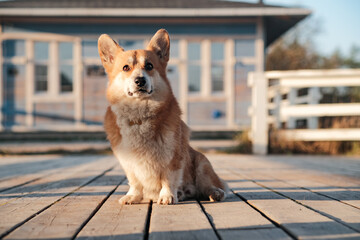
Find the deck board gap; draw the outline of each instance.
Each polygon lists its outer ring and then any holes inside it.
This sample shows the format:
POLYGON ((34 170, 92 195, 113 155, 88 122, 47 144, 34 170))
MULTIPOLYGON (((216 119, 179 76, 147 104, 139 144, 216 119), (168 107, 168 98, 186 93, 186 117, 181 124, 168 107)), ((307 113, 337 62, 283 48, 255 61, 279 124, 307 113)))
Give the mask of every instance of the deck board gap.
POLYGON ((86 225, 95 215, 109 198, 118 188, 118 187, 126 181, 126 177, 124 177, 107 195, 98 205, 89 216, 83 223, 75 233, 71 239, 73 240, 76 239, 76 238, 80 232, 86 225))
POLYGON ((7 231, 0 235, 0 239, 4 238, 5 237, 29 221, 35 217, 48 209, 65 198, 69 196, 79 190, 83 187, 91 183, 107 173, 108 172, 114 169, 116 165, 115 165, 108 169, 107 169, 100 174, 94 177, 85 183, 81 185, 72 191, 61 197, 55 201, 41 209, 24 220, 10 228, 7 231))
POLYGON ((269 229, 276 229, 276 226, 271 226, 267 227, 265 226, 263 227, 247 227, 231 228, 223 229, 219 229, 219 231, 225 231, 223 230, 230 231, 237 231, 242 230, 240 231, 245 231, 250 230, 248 231, 254 230, 269 229))
POLYGON ((147 216, 146 218, 144 230, 143 240, 148 240, 149 238, 149 234, 151 221, 151 217, 152 211, 153 202, 154 201, 150 200, 148 208, 147 216))
MULTIPOLYGON (((299 187, 301 189, 311 192, 320 196, 322 196, 328 198, 332 200, 337 201, 341 203, 349 206, 360 210, 360 207, 355 206, 349 203, 345 202, 341 200, 327 195, 322 193, 317 192, 307 188, 303 187, 296 186, 299 187)), ((296 185, 290 184, 294 186, 296 185)))
POLYGON ((223 240, 222 239, 215 226, 209 215, 206 211, 204 207, 198 199, 197 201, 202 211, 205 215, 214 232, 215 234, 219 240, 223 240))
POLYGON ((10 187, 1 189, 0 192, 0 193, 15 189, 16 188, 24 186, 31 183, 39 180, 43 178, 44 176, 36 178, 33 179, 20 184, 15 185, 10 187))
POLYGON ((248 201, 248 200, 241 195, 242 194, 236 193, 232 190, 231 190, 232 192, 248 205, 263 216, 265 218, 277 227, 281 229, 290 237, 295 240, 297 240, 298 239, 295 234, 291 232, 291 231, 268 216, 263 212, 255 206, 249 202, 248 201))
MULTIPOLYGON (((260 183, 254 180, 248 179, 250 181, 258 185, 259 186, 264 188, 272 192, 290 200, 308 209, 317 213, 334 221, 356 232, 360 233, 360 231, 355 228, 352 227, 347 224, 339 219, 331 215, 318 210, 311 207, 301 202, 286 195, 275 190, 260 183)), ((244 175, 243 177, 245 177, 244 175)))
MULTIPOLYGON (((329 199, 334 200, 341 203, 349 206, 360 210, 360 207, 355 206, 349 203, 343 201, 334 197, 330 196, 326 194, 315 191, 308 188, 297 185, 282 179, 277 178, 269 175, 266 176, 272 177, 271 178, 276 180, 290 185, 298 188, 315 194, 320 196, 325 197, 329 199)), ((344 189, 348 190, 348 188, 336 186, 340 189, 344 189)), ((250 179, 247 180, 251 181, 250 179)))

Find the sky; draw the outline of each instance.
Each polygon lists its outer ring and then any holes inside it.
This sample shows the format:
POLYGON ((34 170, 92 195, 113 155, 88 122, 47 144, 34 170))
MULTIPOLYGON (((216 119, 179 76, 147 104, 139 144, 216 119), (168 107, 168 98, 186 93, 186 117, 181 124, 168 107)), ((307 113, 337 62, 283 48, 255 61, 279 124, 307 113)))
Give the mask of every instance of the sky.
MULTIPOLYGON (((263 0, 265 4, 276 5, 291 7, 304 7, 313 11, 311 16, 299 23, 306 26, 307 22, 318 24, 316 27, 319 31, 312 37, 314 41, 315 47, 319 52, 325 55, 329 55, 338 49, 343 53, 348 54, 352 45, 356 45, 360 47, 360 0, 263 0)), ((238 1, 257 2, 260 0, 229 0, 232 1, 238 1)))
MULTIPOLYGON (((321 53, 325 55, 329 55, 338 49, 343 53, 349 54, 351 46, 355 44, 360 47, 360 0, 264 0, 264 4, 287 6, 305 7, 313 11, 312 15, 302 22, 308 21, 315 22, 318 26, 319 32, 313 36, 316 49, 321 53)), ((246 0, 249 2, 257 2, 257 0, 246 0)))

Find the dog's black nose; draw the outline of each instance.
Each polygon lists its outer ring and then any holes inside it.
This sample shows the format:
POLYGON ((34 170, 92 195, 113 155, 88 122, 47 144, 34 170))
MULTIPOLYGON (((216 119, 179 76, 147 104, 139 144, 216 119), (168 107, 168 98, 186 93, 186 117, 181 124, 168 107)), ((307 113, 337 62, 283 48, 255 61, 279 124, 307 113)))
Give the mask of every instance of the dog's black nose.
POLYGON ((135 84, 139 87, 143 87, 146 83, 145 77, 138 77, 136 78, 135 79, 135 84))

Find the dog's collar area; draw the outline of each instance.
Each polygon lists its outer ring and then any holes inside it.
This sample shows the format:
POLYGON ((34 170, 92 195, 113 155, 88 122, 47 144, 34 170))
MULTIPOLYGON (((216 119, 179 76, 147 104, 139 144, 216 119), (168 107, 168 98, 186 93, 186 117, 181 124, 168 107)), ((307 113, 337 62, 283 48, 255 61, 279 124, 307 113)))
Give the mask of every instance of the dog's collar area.
POLYGON ((140 120, 135 121, 129 120, 129 126, 137 125, 141 126, 139 125, 142 125, 142 121, 140 120))

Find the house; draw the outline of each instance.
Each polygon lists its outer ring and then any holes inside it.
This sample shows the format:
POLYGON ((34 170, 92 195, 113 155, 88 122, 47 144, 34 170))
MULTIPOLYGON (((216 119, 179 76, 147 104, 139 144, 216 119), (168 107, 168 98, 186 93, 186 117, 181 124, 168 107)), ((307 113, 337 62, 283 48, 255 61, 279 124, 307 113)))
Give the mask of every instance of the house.
POLYGON ((144 48, 151 37, 159 28, 167 28, 171 38, 171 54, 168 69, 168 76, 183 112, 183 119, 194 131, 235 131, 249 128, 251 123, 247 108, 251 105, 251 91, 247 84, 247 73, 251 71, 259 73, 264 72, 264 54, 266 47, 301 20, 310 14, 309 9, 297 8, 288 8, 257 3, 247 3, 236 1, 195 0, 155 0, 151 1, 131 0, 65 0, 61 1, 43 0, 0 1, 0 39, 2 46, 0 50, 0 121, 2 130, 17 131, 52 130, 66 131, 101 129, 102 122, 106 106, 105 92, 107 80, 98 55, 97 40, 100 34, 107 33, 126 50, 144 48))

